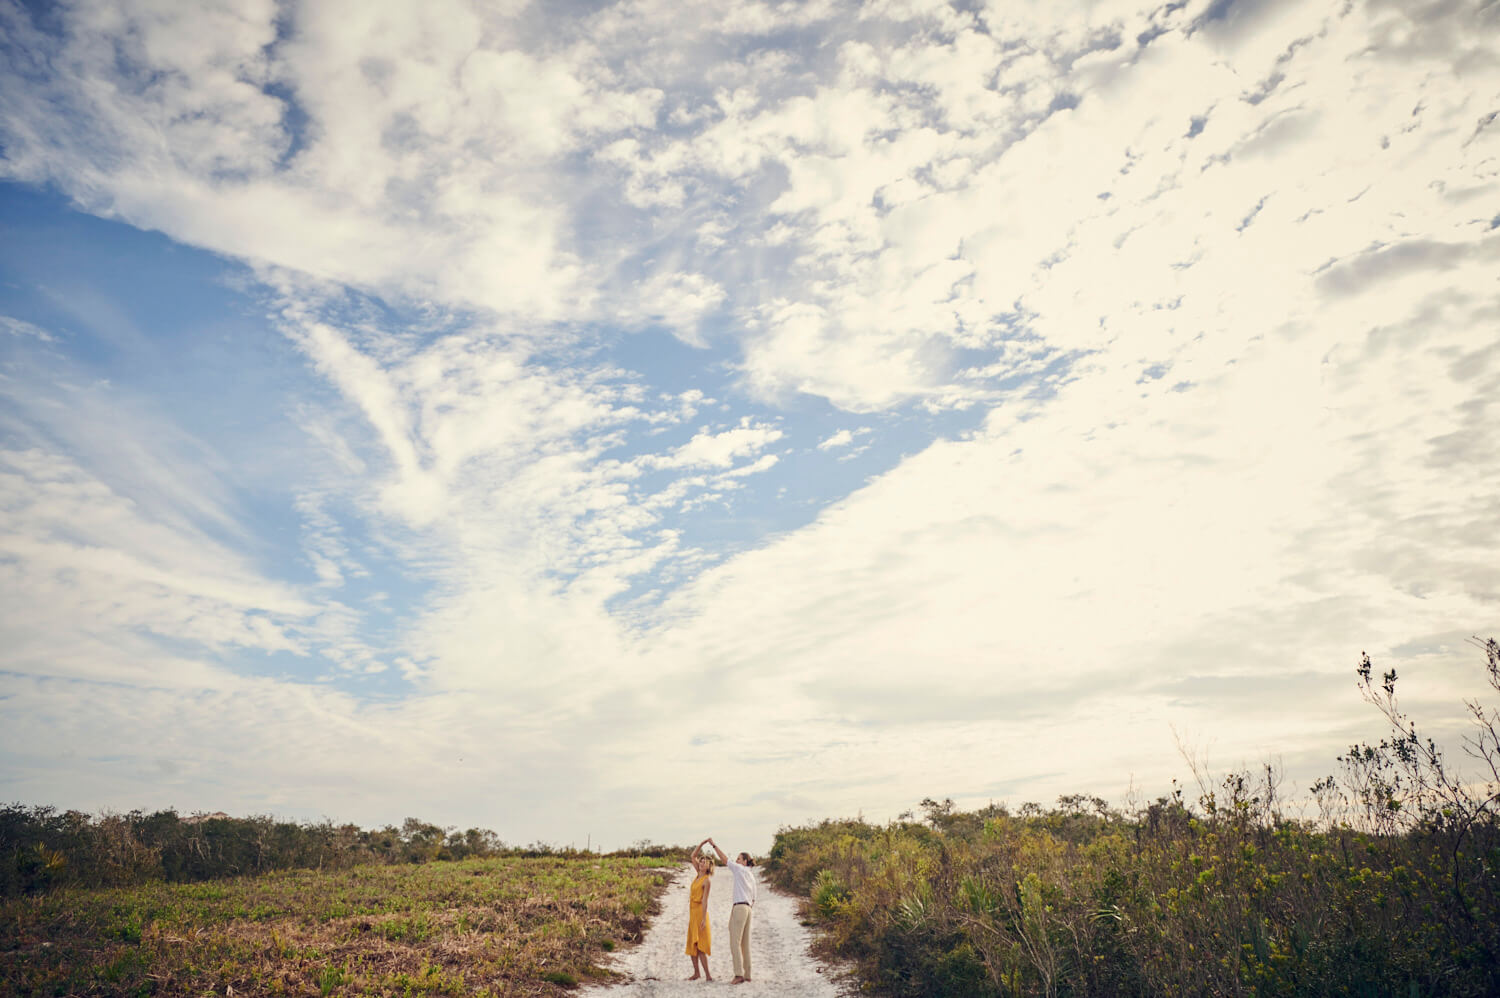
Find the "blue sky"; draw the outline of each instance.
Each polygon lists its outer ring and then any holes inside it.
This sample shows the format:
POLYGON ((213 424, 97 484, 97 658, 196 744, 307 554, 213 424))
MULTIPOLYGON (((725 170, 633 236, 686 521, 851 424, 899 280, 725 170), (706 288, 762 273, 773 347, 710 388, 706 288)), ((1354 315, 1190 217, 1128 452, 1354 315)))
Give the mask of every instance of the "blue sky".
POLYGON ((1413 707, 1451 734, 1480 674, 1464 636, 1496 630, 1500 460, 1491 426, 1500 378, 1500 65, 1495 8, 1235 2, 665 4, 108 2, 0 3, 0 797, 91 809, 151 807, 489 826, 511 841, 743 840, 762 848, 779 824, 856 813, 889 818, 929 794, 967 803, 1159 793, 1189 768, 1178 744, 1220 768, 1280 758, 1294 789, 1327 772, 1348 743, 1378 733, 1351 685, 1360 650, 1403 672, 1413 707))

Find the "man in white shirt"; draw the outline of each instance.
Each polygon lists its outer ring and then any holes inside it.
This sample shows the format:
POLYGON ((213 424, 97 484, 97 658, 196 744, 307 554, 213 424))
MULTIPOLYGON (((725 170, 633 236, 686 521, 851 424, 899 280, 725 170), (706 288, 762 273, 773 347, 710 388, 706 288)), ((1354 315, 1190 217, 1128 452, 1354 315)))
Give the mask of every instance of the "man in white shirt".
POLYGON ((721 863, 726 865, 733 878, 733 900, 729 930, 729 941, 733 964, 734 977, 730 984, 745 983, 751 981, 750 934, 751 919, 756 898, 757 884, 753 859, 745 852, 739 853, 734 861, 730 861, 722 849, 711 838, 707 841, 714 849, 721 863))

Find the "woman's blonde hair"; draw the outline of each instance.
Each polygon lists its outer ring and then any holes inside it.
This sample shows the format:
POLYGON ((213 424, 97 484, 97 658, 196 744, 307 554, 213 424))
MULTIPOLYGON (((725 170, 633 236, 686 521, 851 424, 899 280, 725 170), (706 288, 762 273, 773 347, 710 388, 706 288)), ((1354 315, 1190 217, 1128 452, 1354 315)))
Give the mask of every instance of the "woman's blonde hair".
POLYGON ((703 872, 710 876, 714 875, 716 864, 712 857, 706 854, 700 854, 700 859, 706 862, 707 868, 703 872))

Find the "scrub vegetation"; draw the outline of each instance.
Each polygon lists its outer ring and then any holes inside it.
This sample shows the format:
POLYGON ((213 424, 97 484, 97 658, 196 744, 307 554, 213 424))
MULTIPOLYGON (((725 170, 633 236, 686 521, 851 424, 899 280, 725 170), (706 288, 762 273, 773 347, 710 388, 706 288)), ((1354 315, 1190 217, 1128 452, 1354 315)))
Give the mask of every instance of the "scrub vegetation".
MULTIPOLYGON (((592 855, 540 844, 523 847, 506 846, 492 830, 444 828, 412 817, 398 826, 367 830, 352 824, 282 821, 269 816, 231 817, 222 814, 181 816, 172 810, 93 816, 77 811, 14 804, 0 808, 0 896, 37 892, 61 886, 122 886, 156 881, 187 882, 302 868, 337 870, 368 864, 402 864, 504 856, 592 855)), ((683 850, 641 842, 623 855, 684 856, 683 850)))
MULTIPOLYGON (((1357 744, 1339 758, 1340 772, 1312 788, 1318 819, 1288 816, 1274 768, 1212 780, 1199 773, 1196 797, 1179 790, 1152 803, 1117 809, 1095 797, 1065 796, 1053 808, 993 806, 965 813, 948 801, 922 801, 922 814, 879 826, 854 819, 786 829, 778 834, 766 869, 781 885, 803 895, 827 953, 853 961, 867 991, 894 996, 1219 995, 1479 996, 1500 994, 1500 827, 1495 810, 1500 787, 1500 712, 1477 702, 1466 704, 1475 723, 1463 746, 1470 778, 1458 777, 1437 745, 1423 738, 1398 705, 1394 670, 1377 677, 1367 657, 1357 670, 1364 696, 1384 717, 1388 735, 1377 744, 1357 744)), ((1500 693, 1500 644, 1482 642, 1492 689, 1500 693)))
POLYGON ((609 979, 613 974, 600 966, 606 953, 641 936, 669 876, 663 865, 681 860, 681 850, 659 850, 657 855, 542 854, 534 853, 447 862, 366 864, 335 871, 302 869, 184 883, 160 881, 117 887, 66 886, 0 903, 0 992, 22 995, 382 995, 560 995, 582 981, 609 979))
MULTIPOLYGON (((1117 809, 1097 797, 1064 795, 1054 807, 994 805, 970 812, 931 798, 895 822, 829 821, 779 832, 765 869, 775 882, 803 896, 825 953, 852 962, 866 991, 889 996, 1231 995, 1474 996, 1500 994, 1500 709, 1474 701, 1458 770, 1401 710, 1394 670, 1379 674, 1366 656, 1356 670, 1365 699, 1382 715, 1386 737, 1340 755, 1338 773, 1314 784, 1311 799, 1289 808, 1274 767, 1212 779, 1196 771, 1197 787, 1117 809)), ((604 856, 543 846, 507 848, 489 831, 443 829, 415 819, 382 829, 163 813, 101 816, 14 805, 0 810, 0 989, 19 995, 546 995, 612 976, 600 963, 615 946, 639 939, 683 850, 650 845, 604 856)), ((1481 642, 1490 686, 1500 694, 1500 643, 1481 642)))

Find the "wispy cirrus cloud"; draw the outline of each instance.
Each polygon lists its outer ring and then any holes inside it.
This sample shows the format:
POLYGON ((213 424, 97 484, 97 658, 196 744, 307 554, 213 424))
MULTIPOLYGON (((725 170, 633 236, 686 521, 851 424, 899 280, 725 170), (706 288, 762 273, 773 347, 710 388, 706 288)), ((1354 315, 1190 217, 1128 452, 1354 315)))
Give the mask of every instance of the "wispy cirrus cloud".
POLYGON ((47 342, 53 342, 54 338, 44 330, 34 324, 13 317, 0 315, 0 326, 10 335, 20 337, 30 337, 47 342))

